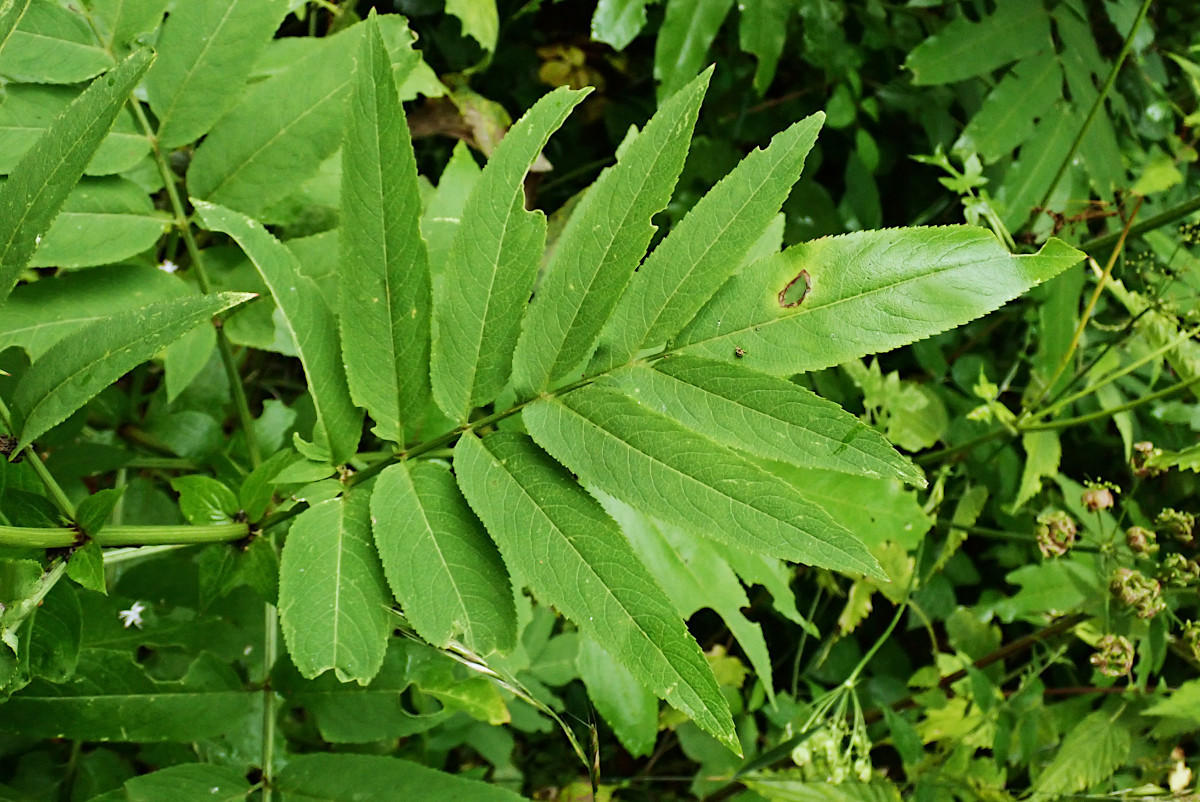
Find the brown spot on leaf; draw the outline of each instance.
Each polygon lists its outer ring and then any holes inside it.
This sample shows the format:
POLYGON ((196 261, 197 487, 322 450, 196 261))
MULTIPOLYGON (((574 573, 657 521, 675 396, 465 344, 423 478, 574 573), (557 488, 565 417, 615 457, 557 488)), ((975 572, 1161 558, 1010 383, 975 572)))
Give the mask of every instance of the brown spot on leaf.
POLYGON ((805 270, 801 270, 799 274, 786 285, 778 294, 778 301, 780 306, 786 308, 798 307, 807 297, 812 288, 812 282, 809 273, 805 270), (802 287, 798 286, 802 281, 802 287))

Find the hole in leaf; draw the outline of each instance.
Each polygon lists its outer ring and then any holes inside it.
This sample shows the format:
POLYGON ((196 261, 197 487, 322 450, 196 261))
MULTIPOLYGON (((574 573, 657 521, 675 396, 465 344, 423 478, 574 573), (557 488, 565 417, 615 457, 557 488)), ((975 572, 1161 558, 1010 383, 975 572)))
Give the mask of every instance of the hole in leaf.
POLYGON ((781 307, 792 308, 799 306, 807 297, 812 287, 811 277, 806 270, 801 270, 799 274, 786 285, 778 294, 778 300, 781 307))

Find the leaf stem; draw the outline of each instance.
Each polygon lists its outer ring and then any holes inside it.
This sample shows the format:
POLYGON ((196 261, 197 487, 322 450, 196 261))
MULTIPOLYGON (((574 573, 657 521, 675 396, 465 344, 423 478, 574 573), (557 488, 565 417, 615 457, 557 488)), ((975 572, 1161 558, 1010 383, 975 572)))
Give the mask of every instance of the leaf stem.
POLYGON ((1131 49, 1136 34, 1150 7, 1152 0, 1143 0, 1138 12, 1123 43, 1122 47, 1108 75, 1104 85, 1095 99, 1082 126, 1072 142, 1068 151, 1038 205, 1042 208, 1047 207, 1054 190, 1063 177, 1068 167, 1073 160, 1088 130, 1103 106, 1105 100, 1114 85, 1118 75, 1131 49))
MULTIPOLYGON (((37 453, 32 444, 24 448, 23 453, 40 480, 50 494, 51 498, 62 514, 69 520, 74 521, 75 517, 75 508, 63 489, 50 473, 37 453)), ((4 401, 0 398, 0 421, 3 425, 5 430, 16 436, 12 428, 9 410, 4 401)))
POLYGON ((1145 220, 1129 229, 1127 233, 1123 231, 1111 233, 1092 240, 1078 247, 1089 254, 1106 251, 1122 237, 1135 237, 1171 223, 1196 211, 1200 210, 1200 195, 1145 220))
POLYGON ((1045 431, 1061 429, 1090 422, 1119 414, 1172 395, 1200 383, 1200 374, 1186 381, 1180 382, 1165 389, 1115 407, 1071 418, 1063 419, 1040 424, 1023 424, 1019 427, 1021 431, 1045 431))

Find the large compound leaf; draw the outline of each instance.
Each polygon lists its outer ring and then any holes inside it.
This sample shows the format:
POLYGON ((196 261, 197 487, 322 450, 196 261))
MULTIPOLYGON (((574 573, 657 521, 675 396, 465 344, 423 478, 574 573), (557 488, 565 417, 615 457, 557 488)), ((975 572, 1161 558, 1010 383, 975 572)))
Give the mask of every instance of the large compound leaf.
POLYGON ((235 239, 253 263, 274 297, 283 320, 294 339, 300 360, 303 364, 318 418, 313 435, 318 450, 328 452, 328 458, 338 464, 345 463, 355 451, 361 436, 362 414, 351 401, 343 367, 336 320, 315 282, 301 273, 296 257, 260 224, 234 211, 215 205, 193 200, 200 218, 209 229, 226 233, 235 239))
POLYGON ((509 378, 513 349, 517 341, 521 316, 531 291, 544 246, 546 225, 543 213, 526 211, 523 178, 551 135, 588 92, 559 88, 540 99, 510 130, 496 148, 472 190, 453 241, 435 302, 436 332, 432 350, 432 390, 439 407, 454 421, 465 421, 471 409, 494 399, 509 378))
POLYGON ((236 307, 256 296, 243 293, 225 293, 207 296, 191 296, 158 303, 136 310, 99 319, 65 337, 53 346, 25 373, 13 394, 13 427, 23 448, 72 414, 98 393, 138 365, 152 358, 160 351, 218 313, 236 307))
POLYGON ((733 273, 779 211, 803 168, 805 157, 813 145, 825 115, 818 113, 797 123, 774 137, 767 149, 754 151, 702 198, 647 259, 630 281, 618 304, 587 372, 598 372, 627 362, 643 347, 661 344, 678 333, 733 273))
POLYGON ((241 725, 246 713, 261 701, 261 693, 244 690, 231 668, 206 655, 195 661, 180 682, 160 682, 151 678, 124 652, 88 648, 81 653, 73 681, 59 685, 36 679, 4 703, 0 731, 31 737, 123 742, 190 741, 211 737, 241 725))
POLYGON ((656 41, 654 64, 654 75, 659 84, 659 98, 666 98, 682 88, 703 66, 710 47, 733 4, 733 0, 668 0, 664 20, 656 41))
POLYGON ((311 506, 295 519, 282 550, 279 577, 279 608, 281 624, 290 657, 303 676, 310 679, 332 668, 340 682, 356 681, 366 686, 381 668, 391 628, 386 584, 372 540, 368 492, 361 490, 311 506))
POLYGON ((85 179, 73 189, 30 261, 30 267, 49 267, 74 268, 117 263, 151 249, 170 225, 170 218, 166 213, 155 209, 153 202, 137 184, 126 179, 112 177, 100 179, 85 179))
POLYGON ((821 369, 869 354, 890 350, 957 326, 985 314, 1080 261, 1084 254, 1053 238, 1035 255, 1012 256, 990 232, 978 227, 950 226, 867 231, 809 241, 757 262, 730 279, 673 343, 673 348, 719 360, 739 359, 749 368, 780 376, 821 369))
POLYGON ((1053 50, 1048 14, 1041 0, 1007 0, 996 5, 996 12, 978 22, 973 22, 963 15, 954 20, 913 50, 903 65, 912 71, 915 85, 928 85, 954 82, 985 74, 1008 63, 1044 50, 1053 50))
POLYGON ((421 413, 428 395, 431 289, 425 242, 419 229, 421 207, 415 159, 405 115, 399 101, 390 61, 378 29, 378 17, 370 16, 360 49, 342 150, 342 205, 339 274, 339 320, 351 396, 376 422, 375 432, 382 438, 403 444, 405 423, 421 413))
POLYGON ((881 576, 877 563, 857 539, 788 484, 731 450, 611 388, 591 385, 557 398, 540 400, 526 407, 522 417, 535 440, 582 479, 639 510, 703 536, 747 550, 841 571, 881 576))
POLYGON ((148 101, 159 121, 157 136, 161 145, 169 149, 192 142, 206 133, 236 99, 255 62, 288 10, 288 0, 225 0, 217 3, 189 2, 174 6, 163 27, 156 44, 160 57, 146 76, 145 88, 148 101))
POLYGON ((303 802, 308 799, 324 802, 354 802, 365 799, 453 800, 457 802, 522 802, 523 798, 506 789, 440 771, 401 759, 373 755, 317 753, 290 757, 287 764, 277 775, 273 784, 282 794, 285 802, 303 802))
POLYGON ((111 127, 126 99, 152 61, 153 56, 149 51, 143 50, 135 53, 108 74, 96 81, 74 101, 18 163, 0 189, 0 307, 8 297, 38 244, 38 237, 45 233, 111 127))
POLYGON ((484 654, 494 650, 507 651, 515 644, 517 623, 510 582, 500 555, 464 500, 447 465, 426 461, 389 466, 379 477, 370 502, 375 540, 389 583, 413 628, 428 642, 442 648, 459 635, 474 651, 484 654))
POLYGON ((546 275, 526 313, 513 361, 513 381, 519 395, 530 396, 575 368, 586 357, 638 265, 654 232, 651 218, 666 207, 683 166, 695 121, 711 75, 709 70, 664 104, 638 135, 623 144, 618 164, 610 168, 591 186, 568 221, 546 268, 546 275))
POLYGON ((496 541, 509 567, 543 602, 554 605, 589 637, 600 643, 649 688, 735 751, 740 751, 728 707, 698 647, 660 587, 638 559, 614 522, 559 464, 555 463, 522 434, 496 433, 482 440, 467 433, 455 447, 455 469, 463 492, 496 541))
POLYGON ((859 475, 896 477, 920 486, 926 485, 921 473, 910 460, 899 454, 881 434, 833 403, 788 380, 751 371, 741 365, 681 355, 658 360, 651 367, 639 362, 604 379, 651 409, 659 411, 722 444, 762 457, 805 467, 821 468, 859 475))
POLYGON ((82 82, 90 79, 113 66, 113 58, 97 41, 86 21, 81 15, 52 0, 32 0, 0 52, 0 75, 17 82, 66 84, 82 82))

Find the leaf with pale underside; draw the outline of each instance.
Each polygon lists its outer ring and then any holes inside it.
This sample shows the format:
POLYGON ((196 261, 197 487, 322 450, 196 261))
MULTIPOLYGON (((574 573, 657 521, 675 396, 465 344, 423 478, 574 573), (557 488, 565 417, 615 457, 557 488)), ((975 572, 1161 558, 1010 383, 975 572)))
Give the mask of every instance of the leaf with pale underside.
POLYGON ((537 400, 522 411, 524 422, 535 440, 581 479, 641 511, 705 537, 748 550, 844 572, 883 576, 874 558, 856 538, 784 480, 775 477, 746 458, 612 388, 590 385, 559 397, 537 400))
POLYGON ((740 752, 729 709, 705 660, 668 598, 636 556, 614 522, 574 479, 524 435, 500 432, 481 439, 466 433, 455 448, 455 470, 464 494, 484 522, 512 571, 544 602, 552 604, 613 655, 645 685, 735 751, 740 752))
POLYGON ((1049 240, 1037 254, 1014 256, 986 229, 966 225, 874 230, 824 238, 796 245, 777 255, 756 262, 729 280, 671 345, 672 349, 727 362, 737 359, 750 369, 781 376, 824 368, 866 355, 890 350, 955 327, 983 315, 1079 262, 1084 254, 1056 239, 1049 240))
POLYGON ((454 421, 466 421, 471 408, 492 401, 509 379, 513 349, 518 337, 521 315, 532 289, 545 240, 546 222, 541 211, 526 211, 523 179, 549 138, 588 92, 560 88, 544 96, 509 130, 492 155, 467 200, 435 299, 435 335, 431 355, 432 395, 444 413, 454 421))
POLYGON ((555 247, 543 279, 521 325, 521 333, 513 358, 513 383, 520 396, 531 396, 580 365, 591 349, 643 256, 655 229, 650 219, 667 206, 684 162, 695 121, 712 73, 709 69, 662 106, 641 131, 620 147, 617 165, 604 171, 572 214, 555 247))
POLYGON ((362 412, 356 408, 350 398, 343 367, 336 320, 315 282, 301 273, 295 256, 259 223, 239 213, 214 204, 193 200, 197 213, 207 228, 231 235, 252 261, 277 302, 279 316, 294 339, 299 357, 308 377, 309 389, 318 415, 313 434, 315 447, 336 464, 344 463, 354 454, 361 436, 362 412))
POLYGON ((101 318, 63 338, 45 352, 22 378, 13 394, 13 429, 19 436, 19 448, 23 448, 74 413, 101 391, 138 365, 151 359, 164 348, 219 313, 242 304, 257 296, 243 293, 225 293, 207 296, 190 296, 162 302, 121 314, 101 318))
POLYGON ((21 159, 0 189, 0 307, 5 302, 36 249, 39 237, 46 232, 109 130, 129 95, 151 63, 153 56, 147 49, 133 54, 112 71, 92 83, 45 132, 21 159))
POLYGON ((439 462, 405 462, 388 467, 378 479, 370 502, 375 540, 388 581, 411 625, 428 642, 443 649, 458 636, 478 654, 511 649, 516 641, 517 620, 509 579, 500 555, 463 498, 448 467, 439 462))
POLYGON ((680 331, 733 273, 779 211, 802 170, 825 116, 821 112, 798 122, 774 137, 767 149, 755 150, 701 199, 646 260, 630 281, 608 322, 587 372, 596 373, 629 362, 640 349, 663 343, 680 331))
POLYGON ((762 457, 805 467, 817 467, 851 474, 895 477, 923 487, 926 479, 911 461, 897 452, 881 434, 835 404, 790 381, 750 370, 741 365, 679 354, 666 357, 651 366, 639 362, 614 373, 604 379, 655 411, 659 411, 724 445, 762 457))
POLYGON ((375 420, 375 433, 384 439, 403 444, 405 425, 423 411, 428 392, 431 290, 425 242, 419 228, 421 205, 415 160, 405 115, 400 103, 388 53, 380 36, 377 16, 369 17, 359 53, 343 141, 339 278, 339 320, 346 371, 352 398, 375 420))
POLYGON ((281 625, 290 657, 302 675, 310 679, 332 668, 341 682, 355 681, 366 686, 381 668, 391 627, 386 584, 372 540, 368 492, 361 490, 305 509, 295 520, 282 549, 279 577, 279 609, 281 625))

